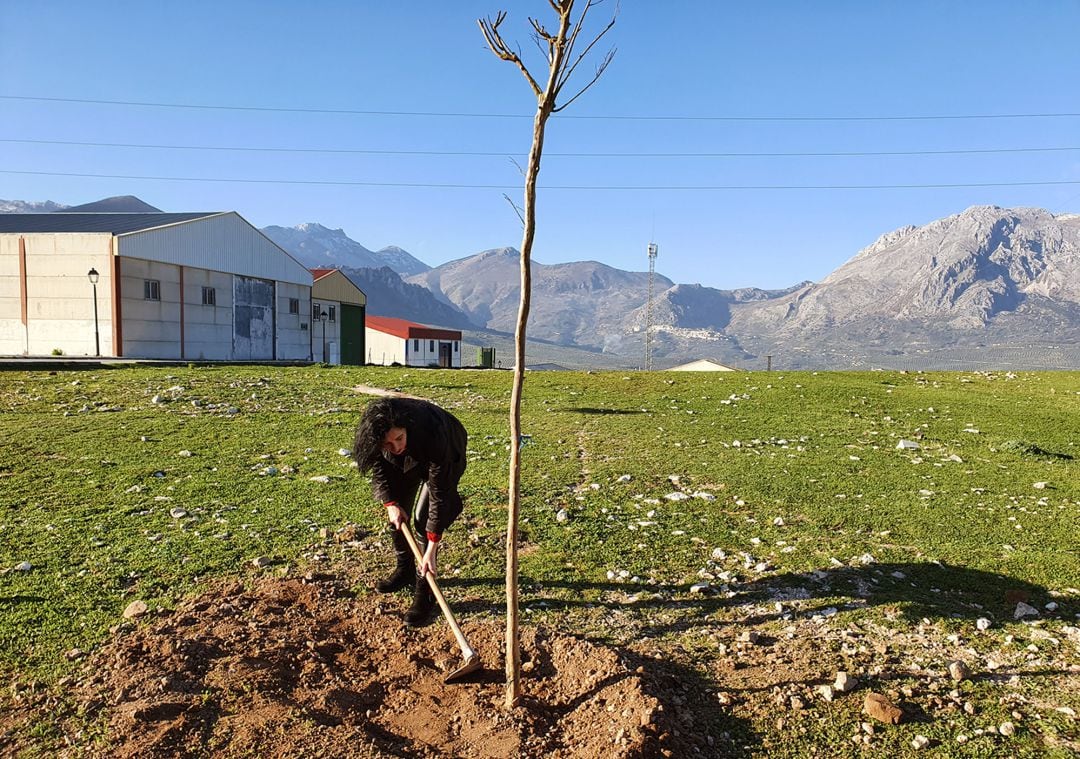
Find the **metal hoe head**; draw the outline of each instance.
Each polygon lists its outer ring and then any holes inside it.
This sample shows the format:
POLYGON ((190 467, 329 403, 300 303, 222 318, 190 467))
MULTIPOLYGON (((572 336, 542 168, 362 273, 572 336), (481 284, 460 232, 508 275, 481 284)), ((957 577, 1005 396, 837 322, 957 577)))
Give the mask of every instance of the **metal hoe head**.
POLYGON ((474 653, 471 656, 467 657, 464 664, 448 674, 444 678, 444 683, 450 683, 478 670, 481 666, 481 661, 478 654, 474 653))

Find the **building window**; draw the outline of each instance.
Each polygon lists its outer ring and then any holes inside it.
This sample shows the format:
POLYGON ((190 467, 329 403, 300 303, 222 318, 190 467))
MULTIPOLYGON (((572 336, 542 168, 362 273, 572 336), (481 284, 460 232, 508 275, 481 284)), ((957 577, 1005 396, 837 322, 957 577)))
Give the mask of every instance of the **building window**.
POLYGON ((413 343, 413 351, 418 353, 419 349, 419 340, 414 338, 413 343))
POLYGON ((454 352, 457 353, 459 352, 459 345, 458 341, 454 341, 453 345, 454 347, 454 352))
POLYGON ((157 280, 144 280, 144 299, 149 300, 160 301, 160 282, 157 280))
POLYGON ((320 321, 320 304, 313 301, 312 306, 312 321, 320 321))
POLYGON ((289 298, 289 308, 288 313, 299 315, 299 306, 300 302, 298 298, 289 298))
POLYGON ((429 344, 428 351, 432 353, 435 351, 435 341, 433 340, 429 340, 429 344))
POLYGON ((216 306, 216 290, 212 287, 204 287, 202 289, 202 304, 206 306, 216 306))
POLYGON ((328 306, 328 319, 331 323, 336 321, 336 306, 330 305, 332 306, 328 306))

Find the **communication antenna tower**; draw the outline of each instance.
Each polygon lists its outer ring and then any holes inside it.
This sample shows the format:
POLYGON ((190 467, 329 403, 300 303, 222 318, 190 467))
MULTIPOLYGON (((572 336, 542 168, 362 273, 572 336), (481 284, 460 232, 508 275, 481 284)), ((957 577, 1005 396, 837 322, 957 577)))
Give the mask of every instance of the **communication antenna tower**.
POLYGON ((646 371, 651 371, 652 367, 651 344, 651 336, 655 263, 658 252, 658 248, 657 244, 650 242, 647 247, 649 264, 648 291, 645 332, 645 362, 644 367, 646 371))

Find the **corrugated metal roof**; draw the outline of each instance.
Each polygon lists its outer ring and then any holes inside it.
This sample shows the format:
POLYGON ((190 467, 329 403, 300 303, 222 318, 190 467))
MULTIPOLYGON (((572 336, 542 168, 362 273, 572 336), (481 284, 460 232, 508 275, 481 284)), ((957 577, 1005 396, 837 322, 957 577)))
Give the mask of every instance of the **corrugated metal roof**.
POLYGON ((217 215, 222 212, 189 212, 185 213, 61 213, 39 214, 0 214, 0 233, 71 233, 104 232, 115 234, 122 234, 175 224, 217 215))
POLYGON ((435 328, 398 318, 366 315, 366 327, 374 330, 406 339, 413 338, 454 340, 461 340, 462 335, 461 331, 435 328))

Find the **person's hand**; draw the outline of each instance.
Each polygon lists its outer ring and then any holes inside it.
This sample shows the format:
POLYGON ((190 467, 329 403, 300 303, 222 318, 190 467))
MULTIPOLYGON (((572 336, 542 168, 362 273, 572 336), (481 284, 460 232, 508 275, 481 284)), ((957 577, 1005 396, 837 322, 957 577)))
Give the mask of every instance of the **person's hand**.
POLYGON ((396 529, 400 529, 406 520, 404 511, 395 503, 387 504, 387 513, 390 524, 396 529))
POLYGON ((419 569, 419 575, 424 576, 430 574, 432 578, 437 578, 437 556, 439 543, 434 541, 429 541, 423 556, 419 569))

